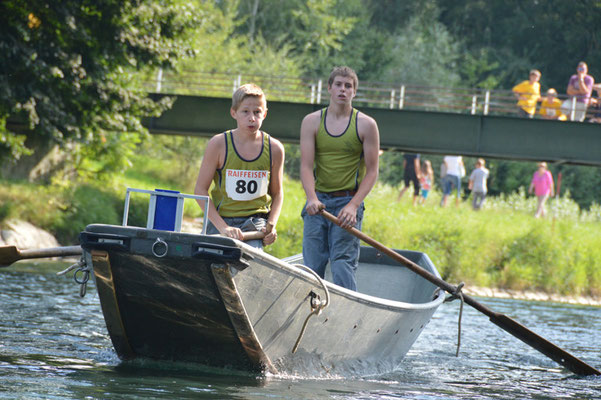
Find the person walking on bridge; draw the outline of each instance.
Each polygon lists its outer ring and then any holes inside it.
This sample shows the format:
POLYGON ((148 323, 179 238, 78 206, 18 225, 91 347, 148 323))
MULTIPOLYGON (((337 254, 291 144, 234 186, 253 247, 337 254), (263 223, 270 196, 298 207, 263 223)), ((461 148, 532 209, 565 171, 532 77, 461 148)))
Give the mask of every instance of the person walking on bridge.
POLYGON ((301 180, 307 199, 301 213, 304 222, 303 239, 303 253, 304 263, 323 278, 329 260, 334 283, 351 290, 356 290, 355 272, 358 265, 360 244, 359 239, 342 228, 353 227, 361 229, 364 210, 363 201, 375 184, 378 176, 379 140, 378 126, 374 119, 353 108, 352 101, 357 92, 358 80, 356 73, 350 67, 335 67, 331 73, 328 82, 330 101, 327 107, 309 114, 302 121, 300 136, 301 162, 301 180), (318 213, 324 209, 338 217, 342 227, 331 223, 318 213))

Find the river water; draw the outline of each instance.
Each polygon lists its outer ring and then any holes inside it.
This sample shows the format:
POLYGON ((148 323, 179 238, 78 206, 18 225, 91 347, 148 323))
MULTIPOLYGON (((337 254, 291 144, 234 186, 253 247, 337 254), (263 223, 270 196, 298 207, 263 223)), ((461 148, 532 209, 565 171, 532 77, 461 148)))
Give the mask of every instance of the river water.
MULTIPOLYGON (((0 399, 421 399, 601 399, 601 377, 577 377, 489 322, 485 316, 468 306, 464 307, 459 357, 455 357, 459 302, 443 304, 397 370, 381 376, 316 378, 296 376, 260 376, 193 365, 151 361, 121 362, 115 354, 108 336, 94 286, 90 284, 86 298, 78 297, 79 288, 70 275, 58 277, 55 273, 66 266, 60 263, 26 263, 0 269, 0 399)), ((601 308, 547 303, 479 298, 481 302, 494 310, 511 316, 532 330, 598 369, 601 365, 601 308)))

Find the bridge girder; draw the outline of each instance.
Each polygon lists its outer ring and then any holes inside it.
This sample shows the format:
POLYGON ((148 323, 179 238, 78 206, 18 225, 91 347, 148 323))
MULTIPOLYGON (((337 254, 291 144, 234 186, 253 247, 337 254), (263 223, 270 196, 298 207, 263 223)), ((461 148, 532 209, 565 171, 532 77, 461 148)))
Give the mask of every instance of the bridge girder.
MULTIPOLYGON (((448 113, 433 111, 395 110, 379 108, 359 107, 360 111, 372 116, 378 122, 382 148, 429 154, 457 154, 468 156, 517 160, 545 160, 549 162, 583 165, 601 165, 601 125, 588 123, 568 122, 501 116, 490 116, 448 113)), ((231 99, 221 98, 178 95, 172 108, 159 117, 146 119, 144 123, 152 133, 205 136, 210 136, 235 127, 235 122, 229 114, 231 99)), ((262 128, 283 142, 298 143, 301 121, 306 114, 324 107, 323 105, 269 101, 267 117, 262 128)))

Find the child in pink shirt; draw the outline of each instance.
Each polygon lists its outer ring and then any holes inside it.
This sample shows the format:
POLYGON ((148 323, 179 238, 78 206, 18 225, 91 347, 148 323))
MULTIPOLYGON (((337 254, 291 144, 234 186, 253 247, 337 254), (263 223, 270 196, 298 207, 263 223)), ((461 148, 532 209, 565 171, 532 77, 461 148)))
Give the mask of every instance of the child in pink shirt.
POLYGON ((530 184, 529 191, 530 195, 534 192, 538 199, 537 210, 535 214, 536 218, 545 216, 546 212, 545 207, 545 203, 548 197, 554 195, 554 184, 552 174, 547 168, 546 162, 540 162, 538 165, 538 170, 534 173, 530 184))

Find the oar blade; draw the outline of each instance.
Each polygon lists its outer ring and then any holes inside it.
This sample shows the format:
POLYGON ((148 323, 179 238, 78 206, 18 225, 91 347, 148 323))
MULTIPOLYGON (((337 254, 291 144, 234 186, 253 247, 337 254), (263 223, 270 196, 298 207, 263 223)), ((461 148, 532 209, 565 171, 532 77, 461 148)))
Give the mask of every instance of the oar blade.
POLYGON ((504 330, 540 352, 544 354, 559 364, 578 375, 601 375, 600 371, 591 366, 540 336, 519 323, 506 315, 503 314, 489 315, 491 323, 492 322, 504 330))
POLYGON ((20 253, 16 246, 0 246, 0 267, 6 267, 19 260, 20 258, 20 253))

